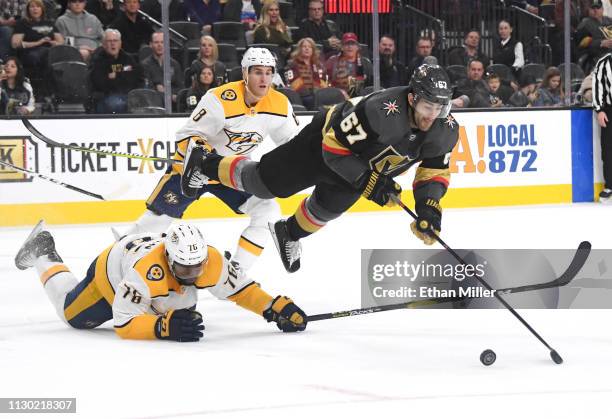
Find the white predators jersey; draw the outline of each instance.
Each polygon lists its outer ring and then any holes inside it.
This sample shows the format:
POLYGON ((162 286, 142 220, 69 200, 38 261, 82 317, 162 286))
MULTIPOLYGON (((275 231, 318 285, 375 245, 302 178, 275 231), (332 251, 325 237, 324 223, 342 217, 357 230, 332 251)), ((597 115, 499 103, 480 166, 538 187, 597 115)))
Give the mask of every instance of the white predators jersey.
POLYGON ((201 99, 184 126, 176 132, 178 158, 183 158, 189 137, 194 136, 204 137, 220 156, 237 155, 248 155, 269 135, 277 145, 283 144, 295 136, 299 132, 298 121, 293 112, 293 108, 285 95, 270 88, 268 94, 252 107, 248 107, 245 102, 245 81, 238 81, 225 84, 219 87, 209 90, 201 99))
POLYGON ((242 272, 237 270, 212 246, 208 247, 208 258, 202 274, 198 278, 194 286, 183 286, 179 284, 169 268, 165 254, 165 248, 161 234, 142 233, 127 236, 107 249, 98 257, 96 269, 96 284, 106 299, 112 303, 114 327, 123 327, 136 317, 145 314, 160 315, 170 310, 196 307, 198 289, 206 288, 219 299, 228 299, 253 283, 242 272))

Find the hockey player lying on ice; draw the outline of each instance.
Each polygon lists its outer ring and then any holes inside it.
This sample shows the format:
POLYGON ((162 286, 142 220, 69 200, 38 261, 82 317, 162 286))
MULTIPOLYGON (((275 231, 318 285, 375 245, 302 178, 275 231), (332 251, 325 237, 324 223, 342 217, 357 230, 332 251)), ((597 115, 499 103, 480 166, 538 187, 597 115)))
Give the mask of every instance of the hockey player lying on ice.
POLYGON ((198 290, 206 288, 219 299, 226 299, 265 318, 269 322, 274 321, 283 332, 303 331, 306 327, 306 315, 291 299, 283 296, 271 297, 253 281, 247 278, 240 267, 231 263, 213 247, 208 245, 197 227, 184 223, 172 226, 165 235, 141 233, 124 237, 103 251, 91 264, 84 278, 80 283, 63 263, 55 248, 54 239, 40 221, 17 253, 15 264, 19 269, 36 268, 48 296, 61 319, 76 329, 92 329, 111 319, 118 336, 128 339, 160 339, 187 342, 197 341, 203 337, 204 327, 202 317, 195 309, 198 290))
POLYGON ((285 268, 291 273, 299 269, 301 248, 298 240, 315 232, 347 210, 362 196, 382 206, 393 205, 402 188, 392 179, 420 161, 413 185, 413 190, 418 218, 411 226, 413 233, 427 244, 432 244, 436 240, 427 232, 441 230, 441 208, 439 202, 446 192, 450 177, 449 166, 450 154, 458 139, 458 125, 450 113, 452 91, 448 76, 442 67, 424 64, 416 69, 408 86, 387 89, 362 97, 354 98, 315 115, 310 123, 293 139, 262 156, 259 164, 240 156, 223 156, 210 151, 210 146, 190 146, 187 151, 181 184, 185 196, 195 196, 204 185, 202 177, 220 181, 224 185, 250 193, 260 198, 288 197, 314 185, 314 192, 303 201, 293 216, 270 225, 271 230, 285 268))

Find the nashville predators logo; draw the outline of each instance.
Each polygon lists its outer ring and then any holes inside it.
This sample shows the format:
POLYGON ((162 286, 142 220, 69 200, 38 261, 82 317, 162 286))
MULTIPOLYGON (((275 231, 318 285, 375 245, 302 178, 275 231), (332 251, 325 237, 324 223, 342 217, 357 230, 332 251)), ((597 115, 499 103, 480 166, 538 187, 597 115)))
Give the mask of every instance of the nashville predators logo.
POLYGON ((263 141, 263 137, 259 133, 255 132, 234 132, 224 129, 224 131, 228 137, 229 140, 226 146, 237 154, 245 154, 257 146, 263 141))
POLYGON ((223 91, 220 97, 221 97, 221 99, 229 101, 232 101, 236 100, 237 96, 234 90, 230 89, 226 89, 228 90, 223 91))
POLYGON ((174 205, 178 204, 179 200, 178 201, 178 196, 173 192, 172 191, 168 191, 167 193, 163 195, 164 200, 167 204, 174 205))
POLYGON ((147 270, 146 278, 151 281, 159 281, 163 279, 164 277, 164 272, 163 268, 159 265, 155 264, 150 267, 148 271, 147 270))

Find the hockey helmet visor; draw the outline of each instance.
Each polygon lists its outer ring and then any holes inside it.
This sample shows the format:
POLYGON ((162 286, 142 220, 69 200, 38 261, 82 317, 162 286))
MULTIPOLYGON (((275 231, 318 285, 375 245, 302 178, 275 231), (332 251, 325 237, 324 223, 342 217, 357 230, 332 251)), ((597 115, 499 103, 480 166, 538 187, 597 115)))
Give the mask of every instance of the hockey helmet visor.
POLYGON ((195 284, 196 281, 203 271, 203 262, 195 265, 184 265, 174 261, 172 265, 172 270, 177 281, 182 285, 190 286, 195 284))

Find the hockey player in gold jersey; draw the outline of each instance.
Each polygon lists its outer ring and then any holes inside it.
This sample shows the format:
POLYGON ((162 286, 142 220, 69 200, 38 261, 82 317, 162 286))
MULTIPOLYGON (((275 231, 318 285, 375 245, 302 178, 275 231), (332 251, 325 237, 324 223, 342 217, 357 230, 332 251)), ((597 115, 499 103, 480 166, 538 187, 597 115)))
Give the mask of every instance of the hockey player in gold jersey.
POLYGON ((65 265, 55 248, 54 239, 40 221, 20 249, 15 259, 16 266, 20 269, 35 267, 47 294, 61 319, 76 329, 92 329, 109 320, 113 320, 114 329, 120 337, 128 339, 160 339, 184 342, 197 341, 203 337, 204 324, 201 314, 195 310, 198 290, 206 289, 218 298, 231 301, 244 308, 264 317, 269 322, 274 321, 283 332, 303 331, 306 327, 307 316, 290 298, 279 296, 274 298, 265 292, 240 269, 216 249, 208 245, 198 227, 184 223, 172 226, 166 234, 141 233, 124 237, 100 253, 91 264, 84 279, 80 283, 65 265))
MULTIPOLYGON (((265 48, 250 48, 245 52, 242 62, 244 80, 225 84, 209 91, 202 98, 182 128, 176 133, 177 149, 174 159, 183 160, 188 144, 196 141, 224 156, 239 155, 248 157, 268 135, 278 145, 285 143, 299 131, 298 123, 290 103, 284 95, 271 88, 276 62, 274 56, 265 48)), ((140 232, 164 232, 175 218, 182 218, 184 211, 203 194, 210 193, 218 197, 236 213, 250 215, 250 224, 241 234, 234 258, 244 270, 248 270, 262 251, 269 236, 268 223, 280 219, 280 209, 274 200, 261 199, 250 194, 227 187, 217 182, 202 183, 202 187, 195 196, 187 197, 181 192, 180 179, 183 169, 181 164, 174 164, 163 176, 146 203, 148 209, 126 234, 132 234, 140 232)))

